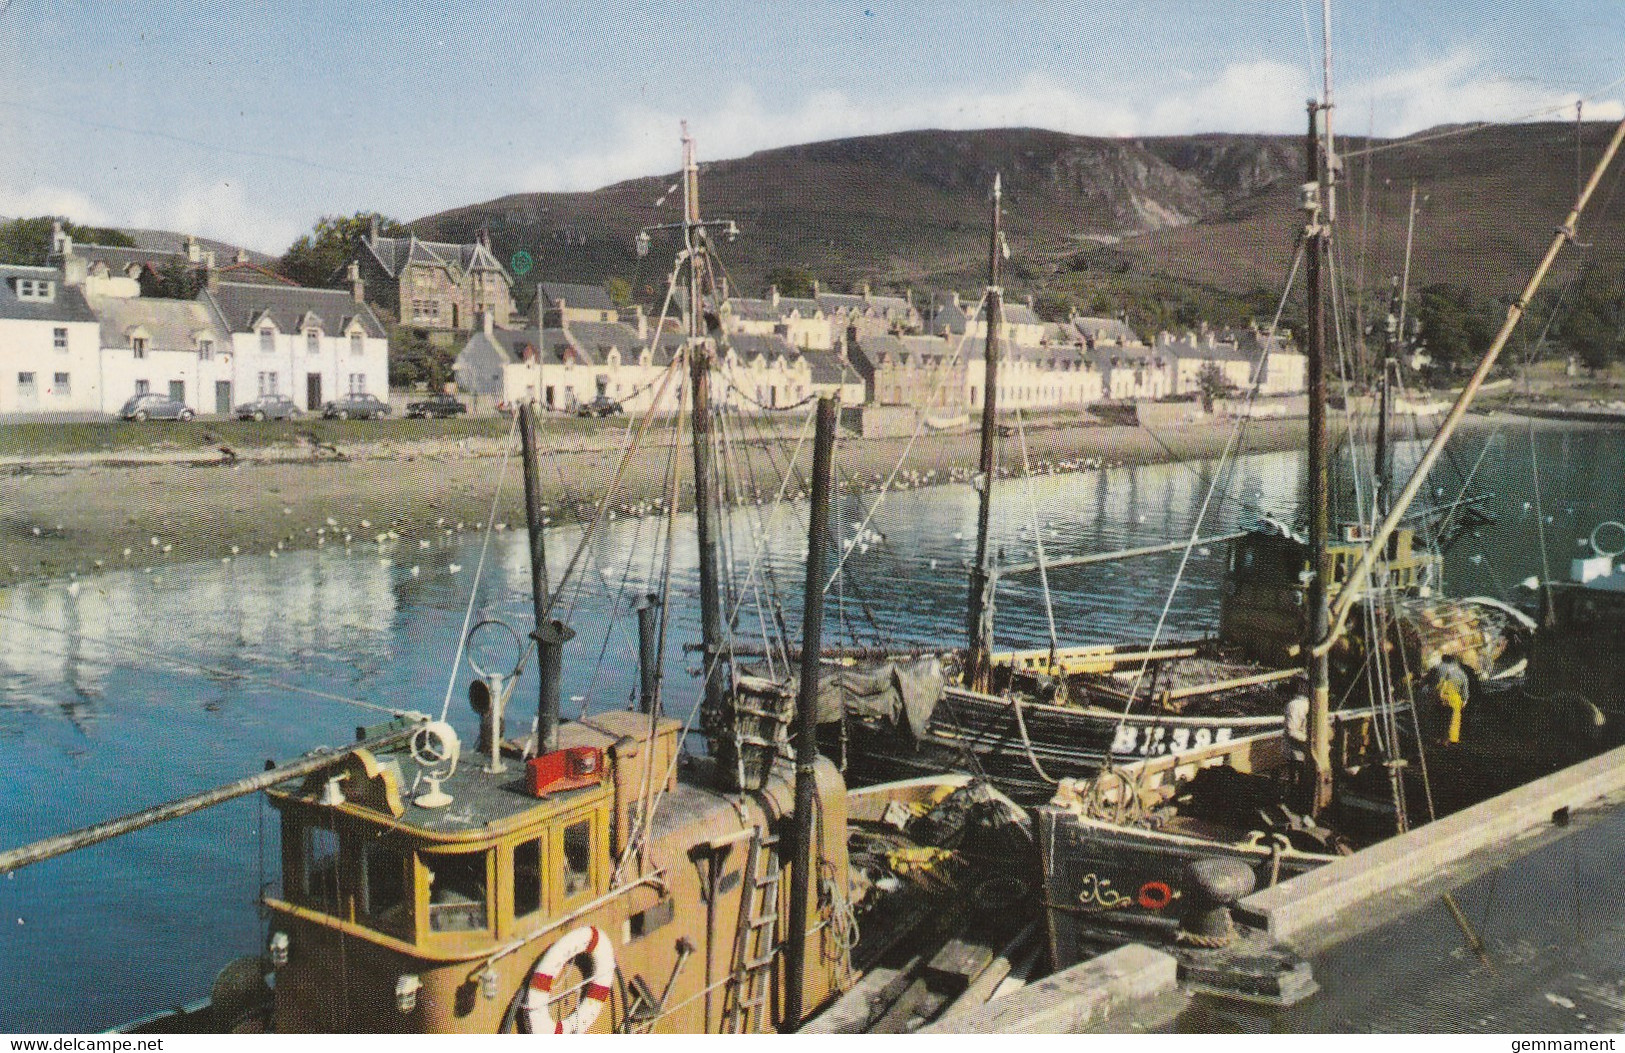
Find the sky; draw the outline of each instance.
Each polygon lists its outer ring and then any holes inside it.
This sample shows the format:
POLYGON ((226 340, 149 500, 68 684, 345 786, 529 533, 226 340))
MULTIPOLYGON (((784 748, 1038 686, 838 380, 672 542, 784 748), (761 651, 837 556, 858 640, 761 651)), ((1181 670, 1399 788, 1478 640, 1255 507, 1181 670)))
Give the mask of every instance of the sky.
MULTIPOLYGON (((405 220, 515 192, 581 190, 677 169, 679 120, 688 119, 702 159, 732 158, 775 146, 918 128, 1040 127, 1082 135, 1128 136, 1212 131, 1298 133, 1321 79, 1320 0, 1016 0, 955 4, 868 0, 594 2, 590 3, 379 0, 0 0, 0 216, 65 214, 78 223, 178 229, 277 254, 323 215, 375 210, 405 220)), ((1577 98, 1589 119, 1625 117, 1625 11, 1616 0, 1363 0, 1335 4, 1332 26, 1336 125, 1349 134, 1403 135, 1449 122, 1530 119, 1538 110, 1572 119, 1577 98)))

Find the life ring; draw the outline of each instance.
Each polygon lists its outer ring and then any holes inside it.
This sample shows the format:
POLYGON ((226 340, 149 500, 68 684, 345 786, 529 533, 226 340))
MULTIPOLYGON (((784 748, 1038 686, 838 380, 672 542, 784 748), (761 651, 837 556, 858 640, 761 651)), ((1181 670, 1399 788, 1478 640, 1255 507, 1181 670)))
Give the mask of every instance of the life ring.
POLYGON ((523 1018, 531 1034, 580 1034, 590 1029, 610 996, 616 969, 613 947, 608 937, 596 926, 582 926, 568 933, 552 945, 540 958, 533 970, 524 1002, 523 1018), (552 988, 558 976, 571 961, 581 955, 590 958, 591 967, 577 1007, 571 1014, 556 1022, 552 1019, 549 1006, 552 999, 552 988))
POLYGON ((1145 882, 1138 891, 1137 902, 1143 908, 1154 911, 1159 911, 1167 907, 1172 901, 1174 897, 1173 891, 1167 883, 1156 880, 1145 882))

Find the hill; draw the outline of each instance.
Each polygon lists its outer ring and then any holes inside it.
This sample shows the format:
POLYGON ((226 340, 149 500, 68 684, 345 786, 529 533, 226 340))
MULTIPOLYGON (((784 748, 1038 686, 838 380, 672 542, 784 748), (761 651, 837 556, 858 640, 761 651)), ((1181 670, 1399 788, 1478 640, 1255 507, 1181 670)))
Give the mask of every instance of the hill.
MULTIPOLYGON (((735 286, 756 292, 773 269, 801 265, 838 288, 864 281, 892 288, 978 284, 985 268, 988 189, 995 171, 1003 172, 1014 291, 1109 300, 1126 288, 1169 285, 1264 300, 1283 283, 1293 252, 1304 163, 1300 137, 1224 134, 1128 139, 1082 137, 1035 129, 920 131, 830 141, 771 150, 701 166, 704 215, 739 220, 744 236, 724 252, 735 286)), ((1492 297, 1515 293, 1573 199, 1576 167, 1574 125, 1553 123, 1500 126, 1451 137, 1372 142, 1343 139, 1347 173, 1340 199, 1340 265, 1350 278, 1362 269, 1370 289, 1400 268, 1410 180, 1427 196, 1417 223, 1413 284, 1456 280, 1492 297)), ((595 282, 619 275, 646 297, 661 287, 670 255, 660 250, 639 261, 632 240, 642 226, 678 219, 678 194, 665 194, 675 175, 630 180, 587 193, 524 193, 431 215, 411 224, 421 237, 467 241, 484 226, 503 260, 523 249, 535 258, 534 278, 595 282)), ((1625 240, 1612 192, 1617 176, 1600 191, 1584 236, 1596 255, 1616 259, 1625 240)), ((1611 129, 1594 123, 1583 128, 1581 156, 1589 168, 1611 129)))

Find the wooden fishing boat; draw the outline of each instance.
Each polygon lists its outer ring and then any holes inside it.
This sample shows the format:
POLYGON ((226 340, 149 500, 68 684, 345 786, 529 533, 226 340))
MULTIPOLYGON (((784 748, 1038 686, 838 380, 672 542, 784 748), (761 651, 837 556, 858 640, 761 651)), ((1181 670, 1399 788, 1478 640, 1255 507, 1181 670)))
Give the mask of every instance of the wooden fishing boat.
MULTIPOLYGON (((1623 121, 1537 269, 1401 492, 1389 502, 1364 548, 1343 573, 1333 602, 1334 562, 1328 536, 1324 417, 1310 421, 1311 529, 1303 651, 1307 689, 1285 729, 1196 751, 1110 768, 1087 781, 1064 780, 1037 816, 1046 885, 1047 918, 1055 965, 1061 968, 1103 944, 1158 936, 1183 948, 1220 949, 1238 937, 1229 906, 1253 890, 1318 865, 1359 844, 1409 828, 1412 798, 1431 767, 1435 789, 1426 795, 1427 814, 1463 805, 1508 788, 1506 781, 1573 758, 1573 740, 1542 741, 1531 734, 1545 710, 1537 704, 1522 711, 1519 726, 1463 731, 1467 666, 1520 658, 1460 648, 1460 618, 1477 617, 1475 611, 1406 596, 1379 610, 1388 620, 1368 622, 1369 647, 1345 633, 1363 584, 1393 543, 1398 525, 1490 370, 1625 136, 1623 121), (1380 669, 1395 642, 1429 647, 1438 673, 1436 698, 1450 719, 1418 708, 1412 729, 1401 729, 1392 698, 1363 722, 1338 721, 1330 703, 1336 654, 1358 660, 1366 684, 1398 688, 1401 679, 1380 669), (1426 765, 1410 765, 1406 738, 1426 765)), ((1328 128, 1323 156, 1320 120, 1330 106, 1311 101, 1304 238, 1309 256, 1309 355, 1312 392, 1325 387, 1324 322, 1319 275, 1328 246, 1333 163, 1328 128)), ((1510 610, 1490 603, 1486 609, 1511 617, 1510 610)))

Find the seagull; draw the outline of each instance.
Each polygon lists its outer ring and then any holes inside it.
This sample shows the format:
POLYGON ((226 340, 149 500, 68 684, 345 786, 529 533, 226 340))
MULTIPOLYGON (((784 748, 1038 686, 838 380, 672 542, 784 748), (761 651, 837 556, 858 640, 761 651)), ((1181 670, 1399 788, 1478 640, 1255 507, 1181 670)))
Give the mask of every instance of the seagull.
POLYGON ((462 568, 461 564, 452 563, 448 564, 448 573, 454 574, 458 573, 462 568))
POLYGON ((416 565, 411 567, 409 572, 412 577, 418 577, 420 573, 420 567, 416 565))

